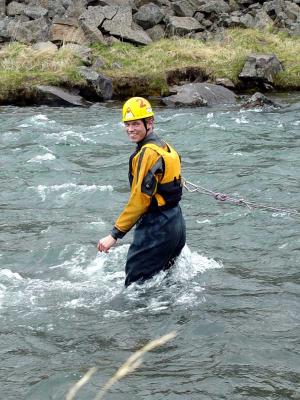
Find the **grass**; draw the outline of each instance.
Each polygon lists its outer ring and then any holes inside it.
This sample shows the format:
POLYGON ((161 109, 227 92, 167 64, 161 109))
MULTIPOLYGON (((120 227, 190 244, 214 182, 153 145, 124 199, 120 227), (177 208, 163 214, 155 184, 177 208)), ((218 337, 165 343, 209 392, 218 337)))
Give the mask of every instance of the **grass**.
MULTIPOLYGON (((146 46, 139 47, 126 43, 115 43, 111 46, 96 44, 92 45, 93 57, 101 57, 105 65, 98 71, 113 79, 115 94, 121 97, 138 94, 149 95, 163 95, 168 93, 168 78, 173 71, 182 71, 192 68, 212 80, 216 78, 230 78, 234 83, 239 84, 238 76, 242 69, 246 58, 251 52, 266 53, 274 53, 283 64, 285 70, 276 75, 274 84, 277 88, 283 90, 294 90, 300 88, 300 37, 290 37, 282 33, 273 33, 269 30, 262 31, 258 30, 236 28, 226 30, 222 39, 205 42, 196 39, 182 38, 163 39, 146 46)), ((0 99, 8 96, 16 91, 28 88, 35 84, 48 84, 62 86, 84 85, 85 81, 78 74, 77 67, 82 64, 80 60, 71 50, 63 47, 56 53, 44 51, 33 51, 31 47, 18 43, 10 43, 0 49, 0 99)))
POLYGON ((144 47, 137 47, 124 43, 118 43, 109 48, 99 44, 94 46, 94 54, 102 57, 106 61, 102 72, 118 81, 124 77, 135 79, 146 76, 154 88, 163 87, 162 83, 166 83, 168 72, 174 70, 183 70, 187 68, 197 68, 212 80, 218 77, 229 78, 235 83, 239 82, 238 76, 242 69, 247 56, 252 52, 263 53, 274 53, 284 65, 284 71, 278 74, 275 79, 275 85, 283 89, 295 89, 300 87, 300 38, 292 37, 282 34, 276 34, 266 31, 236 28, 227 30, 221 40, 212 40, 205 43, 199 40, 182 38, 170 39, 163 39, 144 47), (114 63, 120 64, 123 68, 113 68, 114 63), (159 82, 156 86, 153 82, 159 82))
POLYGON ((74 54, 71 50, 62 48, 56 53, 49 51, 35 51, 29 46, 15 42, 3 47, 0 51, 0 100, 9 98, 14 96, 16 92, 20 92, 26 89, 29 90, 35 85, 42 84, 71 86, 80 83, 84 83, 84 81, 79 75, 76 68, 81 64, 80 60, 74 54))

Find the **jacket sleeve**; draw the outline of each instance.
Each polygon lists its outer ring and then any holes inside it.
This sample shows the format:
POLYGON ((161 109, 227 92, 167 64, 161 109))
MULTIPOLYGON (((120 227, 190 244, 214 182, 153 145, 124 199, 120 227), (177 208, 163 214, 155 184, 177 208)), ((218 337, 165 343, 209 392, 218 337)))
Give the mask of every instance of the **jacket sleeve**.
POLYGON ((149 194, 142 188, 144 179, 147 174, 156 163, 160 157, 160 155, 150 148, 143 148, 140 152, 138 157, 135 158, 132 165, 133 179, 129 201, 116 221, 111 234, 115 239, 122 238, 135 224, 142 215, 146 212, 150 205, 152 197, 156 192, 156 184, 153 192, 149 194))

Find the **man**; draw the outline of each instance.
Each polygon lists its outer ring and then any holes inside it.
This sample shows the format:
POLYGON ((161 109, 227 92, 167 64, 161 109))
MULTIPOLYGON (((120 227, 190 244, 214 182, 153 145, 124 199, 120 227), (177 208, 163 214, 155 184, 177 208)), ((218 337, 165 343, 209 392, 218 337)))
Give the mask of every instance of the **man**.
POLYGON ((168 269, 174 262, 176 258, 180 253, 185 244, 185 224, 179 204, 182 194, 180 157, 175 150, 161 139, 153 132, 154 122, 154 114, 150 103, 142 97, 134 97, 126 101, 123 107, 123 121, 130 141, 137 144, 136 150, 131 156, 129 162, 129 179, 131 190, 129 201, 116 221, 111 233, 99 241, 97 247, 100 252, 106 252, 136 224, 133 240, 128 252, 125 270, 126 274, 125 287, 134 282, 142 282, 149 279, 162 270, 168 269))

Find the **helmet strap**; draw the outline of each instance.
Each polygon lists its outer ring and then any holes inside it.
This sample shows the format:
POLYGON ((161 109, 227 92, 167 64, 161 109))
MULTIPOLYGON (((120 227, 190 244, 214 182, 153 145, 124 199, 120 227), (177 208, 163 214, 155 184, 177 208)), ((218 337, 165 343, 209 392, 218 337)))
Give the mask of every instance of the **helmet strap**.
POLYGON ((146 118, 144 118, 142 120, 145 128, 146 130, 146 134, 148 131, 146 118))

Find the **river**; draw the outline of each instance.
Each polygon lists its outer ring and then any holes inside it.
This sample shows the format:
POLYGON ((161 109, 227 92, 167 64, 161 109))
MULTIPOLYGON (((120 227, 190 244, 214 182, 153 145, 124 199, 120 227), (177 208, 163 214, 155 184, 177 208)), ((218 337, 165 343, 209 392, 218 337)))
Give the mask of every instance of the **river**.
MULTIPOLYGON (((0 107, 0 211, 0 400, 62 400, 70 387, 93 366, 98 370, 75 398, 82 400, 94 399, 100 388, 130 355, 151 340, 173 331, 177 334, 176 338, 146 355, 138 369, 112 387, 105 398, 118 400, 161 399, 242 400, 299 400, 300 365, 299 330, 300 314, 299 310, 300 256, 299 214, 254 210, 220 201, 200 193, 185 193, 181 203, 187 226, 187 245, 168 276, 160 274, 142 286, 124 289, 124 264, 132 233, 127 234, 109 254, 97 254, 96 242, 108 233, 128 197, 127 165, 133 146, 127 139, 120 121, 120 104, 112 102, 85 109, 40 107, 34 108, 0 107)), ((284 108, 276 109, 240 111, 238 107, 171 109, 156 107, 156 132, 176 147, 182 157, 183 177, 198 185, 257 203, 300 210, 300 94, 280 96, 284 108)))

